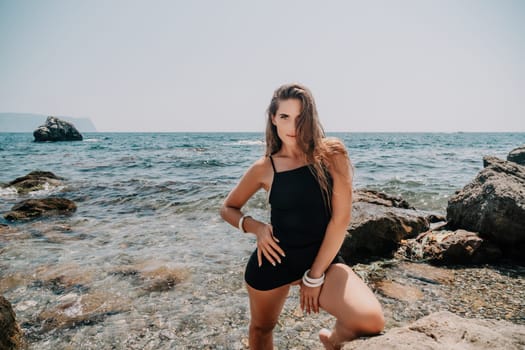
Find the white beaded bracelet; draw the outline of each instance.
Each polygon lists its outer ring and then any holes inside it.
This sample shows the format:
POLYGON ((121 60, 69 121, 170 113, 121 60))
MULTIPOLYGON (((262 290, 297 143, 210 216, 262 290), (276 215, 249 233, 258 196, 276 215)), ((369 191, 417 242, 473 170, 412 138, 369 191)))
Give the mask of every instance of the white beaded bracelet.
POLYGON ((238 225, 239 230, 244 233, 246 233, 248 232, 244 229, 243 224, 245 219, 247 218, 251 218, 251 216, 249 215, 243 215, 240 219, 238 225))
POLYGON ((321 286, 324 282, 325 278, 325 275, 324 272, 320 278, 312 278, 308 276, 308 274, 310 271, 310 269, 309 269, 304 272, 303 279, 302 278, 303 283, 305 286, 313 288, 321 286))

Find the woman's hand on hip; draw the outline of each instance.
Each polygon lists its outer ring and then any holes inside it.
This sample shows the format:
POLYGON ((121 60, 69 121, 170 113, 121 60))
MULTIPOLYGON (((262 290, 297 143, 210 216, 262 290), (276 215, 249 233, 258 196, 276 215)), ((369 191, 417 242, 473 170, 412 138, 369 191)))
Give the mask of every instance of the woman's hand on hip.
POLYGON ((279 240, 273 235, 273 228, 271 224, 261 223, 260 228, 258 228, 255 234, 257 238, 257 255, 259 268, 262 264, 262 256, 264 256, 274 267, 277 263, 281 263, 281 256, 284 258, 285 254, 278 244, 279 240))
POLYGON ((316 287, 306 287, 301 281, 300 286, 300 303, 301 309, 307 313, 312 313, 310 312, 319 313, 319 297, 321 290, 322 286, 316 287))

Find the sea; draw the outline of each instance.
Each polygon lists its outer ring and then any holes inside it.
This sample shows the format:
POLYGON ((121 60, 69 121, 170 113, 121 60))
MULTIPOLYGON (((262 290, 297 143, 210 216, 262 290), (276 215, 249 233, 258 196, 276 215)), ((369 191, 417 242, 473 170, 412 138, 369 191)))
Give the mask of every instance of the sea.
MULTIPOLYGON (((22 195, 11 188, 0 188, 0 224, 8 225, 18 233, 0 235, 0 291, 12 304, 31 349, 164 348, 243 348, 249 310, 243 282, 243 268, 255 244, 254 238, 241 233, 220 218, 219 209, 223 200, 252 163, 265 154, 264 133, 86 133, 82 142, 35 143, 31 133, 0 133, 0 182, 5 184, 34 170, 50 171, 63 178, 63 184, 22 195), (77 210, 72 216, 51 218, 19 223, 7 222, 2 216, 22 199, 61 196, 76 202, 77 210), (147 272, 160 268, 180 272, 181 277, 169 288, 160 290, 144 288, 147 272), (91 295, 95 312, 81 301, 91 295), (47 316, 50 310, 63 316, 54 318, 47 316)), ((354 169, 354 188, 366 188, 401 196, 416 208, 445 215, 448 199, 472 180, 483 167, 482 156, 489 155, 505 159, 511 150, 525 143, 525 133, 327 133, 341 139, 347 147, 354 169)), ((242 210, 261 220, 269 220, 269 210, 265 194, 261 189, 242 210)))

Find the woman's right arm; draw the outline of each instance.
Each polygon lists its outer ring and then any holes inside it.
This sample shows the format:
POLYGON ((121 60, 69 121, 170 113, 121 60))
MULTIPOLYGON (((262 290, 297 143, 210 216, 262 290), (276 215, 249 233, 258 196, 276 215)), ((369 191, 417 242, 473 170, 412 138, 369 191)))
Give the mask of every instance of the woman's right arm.
MULTIPOLYGON (((233 190, 229 193, 220 209, 220 214, 222 218, 233 226, 238 227, 239 221, 243 215, 241 209, 253 194, 263 187, 264 179, 268 171, 265 156, 255 162, 247 171, 233 190)), ((273 235, 272 225, 261 222, 250 217, 247 217, 242 224, 245 231, 257 235, 257 251, 259 267, 262 263, 262 255, 264 255, 268 261, 274 265, 281 260, 279 254, 284 256, 284 253, 277 243, 278 241, 273 235)))

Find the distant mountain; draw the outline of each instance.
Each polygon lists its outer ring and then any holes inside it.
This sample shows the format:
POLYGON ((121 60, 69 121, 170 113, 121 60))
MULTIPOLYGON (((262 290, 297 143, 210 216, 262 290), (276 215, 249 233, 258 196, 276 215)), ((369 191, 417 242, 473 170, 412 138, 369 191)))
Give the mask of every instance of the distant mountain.
MULTIPOLYGON (((0 113, 0 132, 32 132, 40 126, 44 124, 47 117, 47 115, 24 113, 0 113)), ((95 132, 97 131, 92 121, 88 118, 77 118, 52 115, 58 118, 70 122, 77 128, 80 133, 89 132, 95 132)))

